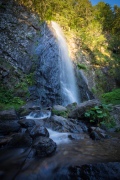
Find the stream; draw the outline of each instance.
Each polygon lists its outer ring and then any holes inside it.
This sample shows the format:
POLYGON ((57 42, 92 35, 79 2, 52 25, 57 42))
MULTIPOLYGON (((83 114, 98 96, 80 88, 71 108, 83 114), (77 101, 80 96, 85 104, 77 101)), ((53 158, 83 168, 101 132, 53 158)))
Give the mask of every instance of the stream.
MULTIPOLYGON (((34 151, 29 148, 1 149, 0 152, 0 173, 1 177, 4 177, 1 179, 18 179, 16 180, 26 179, 30 180, 45 179, 49 180, 56 179, 70 179, 72 178, 68 177, 69 172, 68 171, 68 167, 81 166, 87 164, 105 163, 112 162, 120 162, 120 134, 118 134, 114 133, 110 139, 105 139, 101 141, 94 141, 90 139, 88 135, 84 133, 76 134, 81 138, 78 140, 69 140, 68 135, 73 133, 62 133, 54 131, 50 129, 48 129, 48 130, 50 134, 50 138, 54 140, 57 144, 57 148, 56 152, 52 156, 44 158, 39 158, 34 157, 34 151)), ((40 122, 40 120, 36 121, 40 122)))

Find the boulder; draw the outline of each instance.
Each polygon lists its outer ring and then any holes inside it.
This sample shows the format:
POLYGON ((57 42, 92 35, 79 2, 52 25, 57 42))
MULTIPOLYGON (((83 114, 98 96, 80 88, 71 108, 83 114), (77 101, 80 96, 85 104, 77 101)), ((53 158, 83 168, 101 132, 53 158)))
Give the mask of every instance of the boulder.
POLYGON ((48 128, 50 128, 56 131, 62 132, 66 132, 79 133, 83 132, 83 130, 79 124, 75 124, 77 123, 71 121, 66 118, 64 118, 60 116, 55 115, 53 116, 49 119, 45 119, 44 122, 45 126, 48 128))
POLYGON ((35 121, 31 119, 21 119, 23 120, 19 120, 18 122, 21 126, 25 128, 32 127, 35 125, 35 121))
POLYGON ((117 127, 120 127, 120 105, 117 105, 113 106, 113 108, 111 112, 110 113, 111 115, 115 120, 117 127))
POLYGON ((53 106, 52 113, 54 115, 62 116, 63 117, 67 117, 68 116, 68 112, 66 107, 58 105, 54 105, 56 106, 53 106))
POLYGON ((4 137, 0 138, 0 147, 2 147, 9 143, 9 141, 13 138, 10 136, 6 136, 8 137, 4 137))
POLYGON ((0 120, 18 120, 18 117, 15 110, 13 109, 8 110, 0 111, 0 120))
POLYGON ((67 168, 69 169, 65 168, 67 169, 64 168, 64 172, 63 170, 62 173, 58 173, 57 176, 58 179, 67 179, 71 180, 74 179, 78 180, 76 179, 95 180, 103 180, 107 179, 112 180, 119 180, 120 176, 120 162, 109 162, 107 163, 103 163, 91 164, 87 164, 79 166, 71 166, 67 168))
POLYGON ((75 101, 74 103, 68 104, 66 107, 68 111, 70 111, 74 109, 76 109, 74 108, 78 105, 77 104, 75 101))
POLYGON ((32 128, 28 128, 29 133, 32 138, 37 138, 35 137, 42 136, 49 137, 49 133, 47 129, 45 127, 38 125, 39 126, 35 126, 32 128))
POLYGON ((79 134, 72 134, 68 135, 68 138, 72 140, 77 140, 84 139, 84 136, 79 134))
POLYGON ((19 116, 24 116, 28 115, 31 111, 32 110, 28 108, 30 107, 24 106, 23 106, 19 109, 18 114, 19 112, 19 116))
POLYGON ((97 132, 96 131, 92 131, 90 134, 90 137, 94 140, 100 140, 101 139, 97 132))
POLYGON ((94 140, 100 140, 101 138, 106 139, 110 138, 110 137, 107 133, 106 135, 106 131, 98 127, 90 127, 89 130, 90 133, 90 137, 94 140))
POLYGON ((71 111, 68 115, 69 118, 78 119, 82 118, 81 117, 85 112, 87 110, 97 105, 100 105, 100 102, 97 100, 96 99, 92 100, 86 101, 76 106, 74 110, 71 111))
POLYGON ((20 129, 20 125, 15 121, 4 121, 6 122, 1 122, 0 125, 0 134, 5 135, 10 134, 8 133, 18 132, 20 129))
POLYGON ((40 157, 45 157, 50 155, 55 152, 56 148, 57 147, 55 142, 51 139, 47 137, 38 137, 40 138, 36 138, 33 143, 33 149, 34 147, 36 151, 36 155, 40 157))
POLYGON ((30 147, 32 144, 32 139, 29 135, 28 133, 18 133, 13 135, 11 140, 8 144, 8 146, 17 148, 18 147, 30 147))
POLYGON ((67 111, 67 108, 63 106, 59 105, 54 105, 53 108, 53 110, 60 111, 67 111))

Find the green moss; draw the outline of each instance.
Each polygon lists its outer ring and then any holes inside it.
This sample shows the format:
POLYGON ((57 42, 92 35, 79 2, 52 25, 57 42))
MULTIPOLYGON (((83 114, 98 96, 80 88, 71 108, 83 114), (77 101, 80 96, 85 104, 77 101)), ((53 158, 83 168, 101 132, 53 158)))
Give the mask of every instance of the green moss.
POLYGON ((102 95, 102 101, 108 104, 112 104, 115 105, 120 104, 120 89, 116 89, 111 92, 106 93, 102 95))
POLYGON ((68 116, 68 112, 66 111, 62 111, 54 110, 53 108, 52 112, 54 115, 61 116, 65 118, 69 117, 68 116))

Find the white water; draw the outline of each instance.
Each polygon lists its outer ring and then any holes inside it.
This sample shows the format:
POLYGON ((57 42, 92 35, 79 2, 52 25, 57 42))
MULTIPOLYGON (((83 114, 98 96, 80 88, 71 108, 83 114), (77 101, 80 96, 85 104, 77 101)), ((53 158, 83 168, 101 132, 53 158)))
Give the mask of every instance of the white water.
MULTIPOLYGON (((55 143, 56 141, 56 144, 61 144, 70 142, 70 138, 69 140, 68 135, 71 133, 62 133, 55 131, 53 131, 53 130, 49 128, 49 129, 47 127, 48 132, 49 130, 50 137, 55 143)), ((39 111, 37 112, 31 112, 28 116, 27 114, 26 119, 31 119, 35 120, 36 125, 37 124, 40 124, 40 121, 38 121, 46 118, 49 118, 51 116, 51 112, 49 111, 39 111)))
POLYGON ((67 104, 75 102, 79 103, 79 98, 75 76, 73 66, 70 58, 69 55, 67 44, 61 29, 57 23, 52 21, 52 27, 55 31, 57 37, 59 49, 60 66, 60 79, 61 91, 63 103, 63 105, 67 105, 67 104))
POLYGON ((51 116, 51 111, 40 111, 36 112, 31 112, 28 116, 27 114, 26 119, 32 119, 36 120, 39 119, 37 120, 48 118, 51 116))
POLYGON ((63 133, 51 130, 52 129, 46 129, 49 131, 50 137, 55 143, 56 141, 56 144, 60 144, 69 143, 70 142, 70 138, 69 140, 68 135, 71 133, 63 133))

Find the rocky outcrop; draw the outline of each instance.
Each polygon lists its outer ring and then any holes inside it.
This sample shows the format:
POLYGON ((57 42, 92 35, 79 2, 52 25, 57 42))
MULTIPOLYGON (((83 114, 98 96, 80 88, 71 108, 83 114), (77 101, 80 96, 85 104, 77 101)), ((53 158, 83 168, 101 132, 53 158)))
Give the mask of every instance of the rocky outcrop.
POLYGON ((110 137, 107 133, 106 135, 106 131, 98 127, 90 127, 89 130, 90 137, 94 140, 97 140, 110 138, 110 137))
MULTIPOLYGON (((16 1, 12 0, 8 1, 8 0, 5 1, 1 0, 1 14, 0 18, 1 22, 1 41, 2 43, 0 48, 1 58, 0 63, 1 61, 0 72, 0 79, 3 85, 8 87, 14 90, 15 95, 36 105, 40 104, 43 107, 51 106, 57 104, 62 104, 60 82, 60 62, 61 58, 59 54, 59 50, 54 31, 52 28, 51 24, 41 23, 37 15, 31 12, 16 1), (31 86, 27 84, 30 87, 25 91, 26 87, 19 88, 23 85, 24 86, 23 79, 25 78, 25 74, 30 74, 28 73, 33 73, 34 82, 31 86), (23 83, 18 89, 15 89, 15 85, 18 85, 19 83, 23 83), (28 90, 30 94, 28 98, 28 90)), ((80 85, 81 97, 81 101, 88 99, 88 95, 91 99, 89 89, 83 89, 85 86, 80 85)), ((83 84, 83 82, 79 81, 83 84)))
POLYGON ((3 122, 5 121, 1 122, 0 123, 0 135, 5 135, 10 134, 16 132, 18 132, 20 130, 20 126, 17 122, 13 121, 9 121, 3 122))
POLYGON ((29 129, 27 130, 32 138, 35 138, 40 136, 49 137, 49 133, 47 129, 45 127, 38 125, 35 126, 31 128, 27 128, 29 129))
POLYGON ((53 108, 53 110, 57 111, 61 111, 59 112, 63 111, 67 111, 67 108, 63 106, 59 105, 54 105, 53 108))
POLYGON ((97 105, 100 105, 100 102, 98 100, 94 99, 95 100, 90 100, 82 103, 75 107, 77 108, 73 109, 74 110, 70 112, 68 116, 70 118, 74 118, 72 119, 76 118, 74 119, 79 118, 77 119, 81 118, 81 117, 85 112, 85 111, 97 105))
POLYGON ((18 117, 16 111, 13 109, 8 110, 0 111, 0 120, 18 120, 18 117))
POLYGON ((36 155, 40 157, 44 157, 50 155, 55 152, 56 148, 57 147, 55 142, 49 138, 49 134, 48 130, 39 123, 37 125, 36 122, 34 120, 30 119, 26 119, 16 120, 16 116, 13 116, 10 114, 16 115, 14 110, 10 111, 11 110, 7 111, 2 111, 2 119, 0 122, 0 148, 24 148, 30 148, 33 153, 34 158, 36 155), (7 117, 7 120, 4 120, 4 117, 7 117), (8 120, 9 116, 11 118, 12 116, 12 119, 8 120))
POLYGON ((39 93, 40 101, 42 106, 50 106, 56 104, 62 104, 61 98, 60 83, 60 71, 59 62, 60 58, 59 55, 59 51, 57 42, 50 25, 44 24, 41 28, 41 36, 39 39, 39 44, 37 48, 36 49, 36 54, 38 55, 39 59, 38 67, 36 75, 37 89, 38 95, 39 93))
POLYGON ((76 76, 79 89, 80 96, 81 98, 81 102, 83 102, 89 100, 94 99, 94 95, 93 94, 90 90, 88 84, 88 80, 83 70, 78 70, 80 69, 76 68, 76 76))
POLYGON ((117 126, 119 126, 120 128, 120 105, 117 105, 113 106, 113 108, 111 112, 112 117, 115 119, 117 126))
POLYGON ((30 147, 32 144, 32 138, 28 135, 30 134, 24 133, 16 133, 18 134, 14 134, 12 137, 12 138, 7 145, 9 147, 16 147, 14 148, 18 147, 16 148, 20 147, 22 148, 26 147, 30 147))
POLYGON ((47 126, 45 127, 50 128, 56 131, 63 132, 68 132, 77 133, 86 132, 87 130, 87 129, 86 125, 80 122, 73 120, 69 120, 71 119, 64 118, 60 116, 55 115, 53 116, 49 119, 48 118, 43 121, 44 122, 44 126, 47 126))
POLYGON ((40 29, 38 25, 40 23, 39 22, 36 15, 28 12, 26 8, 20 5, 16 2, 13 0, 5 0, 7 1, 1 0, 1 7, 0 5, 1 10, 1 14, 0 18, 1 24, 1 44, 0 50, 1 54, 1 58, 5 61, 9 61, 11 65, 17 69, 19 69, 26 73, 27 72, 29 72, 33 64, 33 60, 34 60, 33 56, 35 47, 35 43, 37 35, 37 33, 40 29))
POLYGON ((1 88, 5 88, 7 90, 11 90, 14 97, 19 97, 25 100, 26 102, 28 99, 28 93, 29 95, 29 101, 32 97, 35 101, 36 97, 38 100, 38 97, 36 93, 36 86, 35 88, 31 87, 29 90, 28 87, 30 85, 25 79, 28 74, 32 73, 33 77, 34 76, 36 68, 37 60, 37 55, 35 55, 35 53, 36 43, 39 36, 40 29, 39 22, 40 22, 38 16, 35 14, 30 12, 29 9, 25 8, 24 6, 20 5, 18 1, 12 0, 1 0, 0 3, 0 13, 1 11, 0 20, 0 26, 1 32, 0 41, 2 42, 0 45, 0 78, 1 88), (34 88, 34 93, 33 91, 34 88))
POLYGON ((18 122, 21 126, 25 128, 32 127, 35 125, 35 121, 31 119, 21 119, 23 120, 19 120, 18 122))
POLYGON ((63 179, 70 179, 68 180, 77 179, 95 179, 102 180, 107 179, 111 180, 116 179, 114 180, 119 180, 120 174, 120 163, 118 162, 111 162, 107 163, 102 163, 92 164, 88 164, 80 166, 72 166, 68 168, 68 174, 64 174, 64 171, 62 175, 59 174, 58 178, 59 180, 61 176, 62 178, 63 179))
POLYGON ((56 148, 57 147, 55 142, 51 139, 46 137, 38 137, 40 138, 36 138, 33 143, 33 148, 35 148, 36 152, 36 154, 40 157, 44 157, 50 155, 55 152, 56 148))

